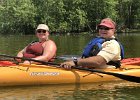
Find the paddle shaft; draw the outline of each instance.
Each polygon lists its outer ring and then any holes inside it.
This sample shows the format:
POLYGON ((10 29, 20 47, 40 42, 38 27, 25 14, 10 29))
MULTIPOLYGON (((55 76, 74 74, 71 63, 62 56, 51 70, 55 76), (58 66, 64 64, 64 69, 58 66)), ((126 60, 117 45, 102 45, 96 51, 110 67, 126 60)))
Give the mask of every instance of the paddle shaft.
POLYGON ((140 77, 134 76, 123 74, 110 72, 103 71, 94 69, 85 68, 79 67, 75 67, 75 69, 84 70, 92 72, 95 72, 105 74, 114 76, 118 78, 126 80, 132 82, 140 83, 140 77))
POLYGON ((13 56, 2 54, 0 54, 0 56, 12 58, 17 59, 25 60, 37 62, 43 64, 48 65, 46 64, 54 65, 58 65, 59 67, 60 64, 49 62, 42 61, 28 58, 20 57, 13 56))
POLYGON ((79 55, 63 55, 61 56, 54 57, 54 59, 59 59, 67 61, 70 60, 74 60, 75 58, 78 59, 82 57, 79 55))
MULTIPOLYGON (((128 81, 140 83, 140 77, 128 75, 118 73, 108 72, 103 71, 99 70, 92 69, 80 67, 72 67, 75 69, 87 71, 100 73, 114 76, 118 78, 123 79, 128 81)), ((0 55, 1 56, 12 58, 15 58, 25 60, 37 62, 47 65, 50 64, 51 65, 55 65, 60 66, 60 64, 49 62, 42 61, 38 60, 30 59, 31 58, 18 57, 6 55, 2 54, 4 55, 0 55)))

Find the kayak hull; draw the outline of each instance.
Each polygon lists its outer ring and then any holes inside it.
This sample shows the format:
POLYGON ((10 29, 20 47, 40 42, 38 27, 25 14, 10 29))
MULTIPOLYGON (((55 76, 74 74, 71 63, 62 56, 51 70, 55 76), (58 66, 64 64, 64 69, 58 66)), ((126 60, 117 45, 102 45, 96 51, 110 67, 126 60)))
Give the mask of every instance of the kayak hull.
MULTIPOLYGON (((74 69, 70 70, 66 70, 61 68, 59 68, 55 66, 40 65, 36 65, 32 64, 33 65, 27 65, 23 64, 21 65, 12 66, 4 67, 0 67, 0 72, 1 70, 0 77, 0 86, 8 86, 25 85, 34 85, 51 84, 75 84, 88 83, 103 82, 118 81, 122 79, 115 77, 111 75, 104 74, 93 72, 92 73, 88 71, 74 69)), ((107 69, 99 69, 107 72, 111 72, 125 74, 135 76, 140 76, 140 66, 132 65, 124 65, 125 69, 115 69, 111 68, 107 69)))

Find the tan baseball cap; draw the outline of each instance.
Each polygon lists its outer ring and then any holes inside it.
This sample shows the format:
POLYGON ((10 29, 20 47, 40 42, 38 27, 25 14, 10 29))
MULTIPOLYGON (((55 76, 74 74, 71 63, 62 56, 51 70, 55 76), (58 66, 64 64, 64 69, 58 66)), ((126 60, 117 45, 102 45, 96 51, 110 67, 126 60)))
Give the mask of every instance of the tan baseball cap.
POLYGON ((39 24, 36 30, 42 29, 43 30, 49 31, 49 27, 45 24, 39 24))

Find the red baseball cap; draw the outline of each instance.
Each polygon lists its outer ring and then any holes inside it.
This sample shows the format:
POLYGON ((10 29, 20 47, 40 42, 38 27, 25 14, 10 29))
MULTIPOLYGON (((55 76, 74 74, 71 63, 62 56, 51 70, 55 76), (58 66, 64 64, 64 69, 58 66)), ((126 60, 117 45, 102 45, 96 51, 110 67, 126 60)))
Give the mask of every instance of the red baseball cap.
POLYGON ((98 26, 98 27, 105 26, 109 28, 111 28, 115 29, 116 24, 115 24, 114 20, 113 22, 110 18, 107 18, 103 19, 99 25, 98 26))

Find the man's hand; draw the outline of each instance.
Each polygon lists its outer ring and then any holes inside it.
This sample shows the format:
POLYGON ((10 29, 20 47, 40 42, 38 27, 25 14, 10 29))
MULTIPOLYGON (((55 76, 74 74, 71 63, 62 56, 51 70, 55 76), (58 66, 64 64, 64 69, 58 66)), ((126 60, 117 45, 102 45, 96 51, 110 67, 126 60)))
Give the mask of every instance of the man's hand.
POLYGON ((63 63, 59 66, 66 69, 72 69, 73 65, 74 67, 75 65, 73 61, 68 61, 63 63))

